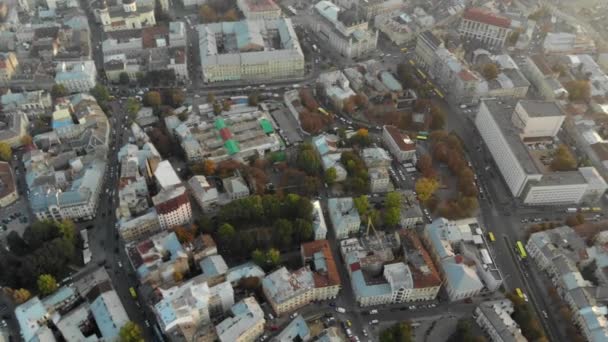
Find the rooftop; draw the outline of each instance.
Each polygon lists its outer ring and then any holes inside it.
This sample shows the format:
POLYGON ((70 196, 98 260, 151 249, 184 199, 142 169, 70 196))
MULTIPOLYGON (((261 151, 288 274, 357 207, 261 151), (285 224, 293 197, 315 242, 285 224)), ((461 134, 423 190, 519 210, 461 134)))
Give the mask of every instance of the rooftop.
POLYGON ((502 16, 491 12, 489 10, 477 7, 467 9, 463 14, 463 18, 469 20, 483 23, 504 28, 510 28, 511 24, 511 19, 502 16))
POLYGON ((305 267, 293 272, 289 272, 285 267, 282 267, 265 277, 262 283, 265 293, 275 302, 279 303, 284 302, 303 292, 313 289, 315 285, 313 274, 309 268, 305 267))
POLYGON ((402 133, 394 126, 388 125, 382 126, 388 133, 392 139, 397 145, 401 151, 410 151, 415 150, 416 146, 414 141, 410 139, 408 135, 402 133))
POLYGON ((312 260, 314 273, 313 275, 315 286, 316 288, 341 284, 340 278, 334 258, 328 241, 326 240, 316 240, 311 242, 303 243, 301 246, 302 257, 306 260, 312 260))
POLYGON ((530 117, 543 117, 560 116, 564 116, 562 109, 554 102, 550 101, 528 100, 521 100, 517 103, 522 106, 530 117))
POLYGON ((253 327, 261 322, 264 323, 264 313, 254 297, 248 297, 239 302, 232 307, 232 317, 227 318, 216 326, 216 332, 220 341, 223 342, 230 342, 237 341, 239 337, 253 327))

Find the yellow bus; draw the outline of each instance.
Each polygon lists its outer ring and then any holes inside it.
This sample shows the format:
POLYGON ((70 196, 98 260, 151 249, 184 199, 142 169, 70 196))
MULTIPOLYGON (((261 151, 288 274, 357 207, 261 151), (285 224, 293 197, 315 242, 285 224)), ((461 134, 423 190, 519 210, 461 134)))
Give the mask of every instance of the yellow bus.
POLYGON ((488 232, 488 236, 490 241, 493 242, 497 241, 496 240, 494 234, 492 232, 488 232))
POLYGON ((524 295, 521 289, 520 288, 516 288, 515 291, 518 296, 523 299, 524 299, 524 295))
POLYGON ((521 258, 524 259, 527 257, 527 254, 523 244, 521 241, 517 241, 516 246, 516 248, 518 252, 519 253, 521 258))
POLYGON ((418 140, 426 141, 428 138, 427 136, 419 135, 416 137, 417 139, 418 140))
POLYGON ((133 299, 137 299, 137 294, 134 288, 132 287, 129 288, 130 293, 133 298, 133 299))
POLYGON ((410 65, 414 66, 416 63, 411 59, 410 58, 409 63, 410 65))
POLYGON ((601 212, 602 209, 599 207, 593 207, 592 210, 594 212, 601 212))
POLYGON ((320 112, 327 116, 331 115, 324 109, 325 108, 319 107, 318 109, 319 113, 320 112))
POLYGON ((444 96, 441 91, 438 91, 440 90, 436 87, 435 86, 434 90, 437 95, 441 98, 444 98, 444 96))
POLYGON ((418 74, 419 74, 422 79, 426 80, 426 76, 418 67, 416 70, 418 74))
POLYGON ((406 48, 401 48, 401 52, 407 53, 406 52, 409 50, 406 48))

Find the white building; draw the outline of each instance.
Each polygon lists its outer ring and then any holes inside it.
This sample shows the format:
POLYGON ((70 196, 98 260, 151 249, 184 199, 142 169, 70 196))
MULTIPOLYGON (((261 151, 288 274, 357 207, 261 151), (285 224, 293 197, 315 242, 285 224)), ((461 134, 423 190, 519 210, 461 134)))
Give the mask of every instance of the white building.
POLYGON ((177 186, 166 190, 164 188, 155 196, 152 199, 155 209, 158 215, 158 218, 162 231, 172 227, 189 224, 192 220, 192 209, 187 190, 184 186, 177 186))
POLYGON ((290 19, 283 18, 272 20, 246 20, 233 23, 215 23, 197 26, 199 39, 200 61, 202 68, 202 77, 205 82, 232 81, 243 79, 247 80, 272 79, 302 76, 304 72, 304 56, 290 19))
POLYGON ((361 222, 360 216, 354 204, 353 198, 349 197, 345 198, 330 198, 328 201, 329 216, 333 226, 335 233, 337 239, 345 239, 351 234, 358 232, 361 222))
POLYGON ((596 48, 594 40, 582 33, 574 33, 556 32, 558 33, 548 32, 543 42, 543 49, 545 54, 555 54, 559 55, 564 54, 595 54, 596 48))
POLYGON ((8 92, 0 97, 0 102, 4 111, 18 109, 23 111, 51 109, 52 101, 49 93, 42 90, 21 92, 22 93, 13 93, 9 90, 8 92))
POLYGON ((57 65, 55 79, 56 83, 64 86, 69 93, 84 92, 89 92, 89 90, 95 86, 96 82, 97 71, 94 62, 91 60, 87 60, 83 61, 79 61, 71 62, 67 61, 61 62, 57 65))
POLYGON ((348 58, 354 58, 376 50, 379 31, 375 31, 369 28, 367 20, 353 8, 346 10, 342 10, 336 5, 326 0, 322 0, 314 5, 315 18, 311 24, 314 31, 338 52, 342 55, 348 58))
POLYGON ((345 102, 357 95, 350 87, 348 79, 341 70, 336 70, 323 73, 319 75, 318 82, 324 86, 326 96, 332 101, 334 107, 338 110, 342 110, 345 102))
POLYGON ((511 32, 511 19, 491 12, 489 10, 480 8, 469 8, 464 11, 459 28, 460 37, 464 40, 471 40, 480 42, 484 47, 501 49, 511 32))
POLYGON ((153 26, 156 24, 153 5, 138 5, 136 0, 122 0, 122 2, 114 6, 108 6, 105 0, 101 0, 97 2, 98 7, 94 9, 95 19, 102 25, 104 32, 132 29, 140 29, 144 27, 153 26))
POLYGON ((312 201, 313 209, 313 220, 314 240, 322 240, 326 239, 327 232, 327 228, 322 208, 319 200, 312 201))
POLYGON ((416 153, 416 146, 414 141, 410 139, 410 137, 400 132, 395 126, 386 125, 383 126, 382 137, 384 143, 394 157, 400 162, 410 161, 413 165, 417 162, 416 153))
POLYGON ((264 323, 265 325, 264 313, 254 297, 248 297, 237 303, 231 308, 231 315, 216 326, 216 331, 219 341, 224 342, 254 342, 264 331, 264 323))
POLYGON ((237 5, 245 17, 249 20, 279 19, 281 16, 281 8, 272 0, 237 0, 237 5))
POLYGON ((476 323, 489 335, 491 341, 496 342, 526 342, 527 340, 522 334, 518 325, 511 316, 514 311, 513 303, 507 299, 497 300, 482 302, 475 310, 474 315, 476 323))
POLYGON ((217 204, 218 198, 218 194, 217 189, 213 186, 211 186, 206 177, 202 176, 193 176, 188 182, 189 187, 193 196, 203 211, 207 211, 212 208, 217 204))
POLYGON ((250 195, 250 191, 245 181, 242 177, 238 176, 231 176, 233 177, 226 178, 222 180, 226 191, 230 198, 230 199, 234 200, 246 197, 250 195))
POLYGON ((156 210, 152 209, 145 214, 129 219, 124 219, 118 222, 118 232, 125 243, 133 241, 138 241, 146 238, 158 233, 161 229, 156 210))

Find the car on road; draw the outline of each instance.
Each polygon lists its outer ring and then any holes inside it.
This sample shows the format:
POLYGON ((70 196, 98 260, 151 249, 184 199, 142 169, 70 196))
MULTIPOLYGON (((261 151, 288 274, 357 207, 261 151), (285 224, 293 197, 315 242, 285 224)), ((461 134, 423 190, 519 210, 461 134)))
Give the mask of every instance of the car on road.
POLYGON ((124 267, 123 266, 121 261, 118 261, 117 264, 119 267, 120 268, 124 267))
POLYGON ((370 324, 374 325, 379 323, 380 322, 376 319, 375 319, 371 321, 370 320, 370 324))
POLYGON ((344 308, 340 307, 336 307, 335 311, 339 313, 346 313, 346 310, 344 308))

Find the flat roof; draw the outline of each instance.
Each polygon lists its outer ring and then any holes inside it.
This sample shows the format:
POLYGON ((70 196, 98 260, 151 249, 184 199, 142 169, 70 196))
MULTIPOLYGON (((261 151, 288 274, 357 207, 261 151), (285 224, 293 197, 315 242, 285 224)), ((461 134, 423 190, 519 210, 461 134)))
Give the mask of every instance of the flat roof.
POLYGON ((535 162, 528 149, 520 138, 520 130, 514 126, 511 121, 511 117, 517 103, 517 100, 506 101, 504 100, 482 100, 482 103, 486 105, 491 116, 500 129, 502 134, 509 145, 511 151, 517 158, 521 166, 527 174, 542 174, 535 162))
POLYGON ((565 115, 560 107, 554 102, 549 101, 531 100, 520 100, 519 103, 526 111, 530 117, 540 117, 559 116, 563 116, 565 115))
POLYGON ((575 171, 555 172, 551 172, 543 175, 542 179, 538 182, 532 183, 532 186, 544 186, 561 185, 565 185, 586 184, 587 182, 584 176, 577 170, 575 171))

